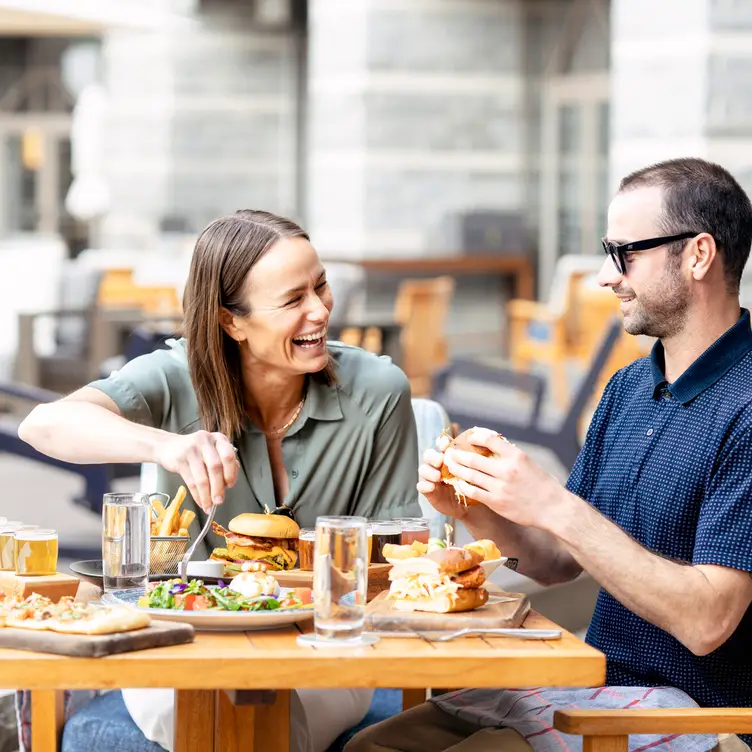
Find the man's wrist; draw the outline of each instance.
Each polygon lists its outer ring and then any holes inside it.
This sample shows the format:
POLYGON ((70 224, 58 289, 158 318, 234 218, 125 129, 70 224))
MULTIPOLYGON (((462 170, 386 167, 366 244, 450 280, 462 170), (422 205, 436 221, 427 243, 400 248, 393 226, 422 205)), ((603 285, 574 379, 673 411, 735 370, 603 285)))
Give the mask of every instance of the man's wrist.
POLYGON ((555 537, 565 541, 569 538, 569 534, 576 524, 577 516, 582 514, 585 503, 582 499, 568 491, 564 486, 558 486, 550 504, 546 505, 548 511, 544 518, 542 528, 555 537))

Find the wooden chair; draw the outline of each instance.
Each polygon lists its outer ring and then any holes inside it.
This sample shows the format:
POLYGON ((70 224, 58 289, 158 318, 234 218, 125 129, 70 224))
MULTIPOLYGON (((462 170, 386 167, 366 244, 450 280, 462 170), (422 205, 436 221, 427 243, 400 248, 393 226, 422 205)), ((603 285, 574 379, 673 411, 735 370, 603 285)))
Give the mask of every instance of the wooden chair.
POLYGON ((545 364, 551 368, 554 396, 559 407, 566 405, 568 397, 566 366, 569 359, 586 360, 592 355, 592 350, 580 337, 581 325, 577 325, 580 308, 577 303, 577 288, 582 279, 597 272, 603 262, 602 256, 567 254, 558 260, 548 299, 545 303, 519 299, 510 300, 506 307, 510 336, 510 359, 517 370, 529 370, 533 363, 545 364))
POLYGON ((629 735, 636 734, 735 734, 752 733, 752 708, 684 708, 680 709, 618 710, 561 710, 554 713, 554 727, 563 733, 581 735, 583 739, 583 752, 627 752, 629 735))
POLYGON ((410 380, 413 397, 430 395, 434 372, 448 363, 448 346, 446 338, 446 323, 455 287, 455 280, 448 275, 424 280, 405 280, 400 284, 395 305, 395 318, 402 327, 401 338, 402 368, 410 380))
MULTIPOLYGON (((394 319, 401 328, 400 337, 400 365, 410 380, 413 397, 429 396, 434 372, 448 363, 448 347, 445 330, 449 310, 455 286, 454 279, 448 275, 435 278, 405 280, 400 284, 395 301, 394 319)), ((381 331, 377 326, 369 327, 344 326, 338 333, 338 338, 345 343, 363 348, 371 352, 380 353, 385 350, 381 331)))
POLYGON ((443 406, 453 421, 464 427, 482 425, 498 432, 511 440, 543 447, 552 452, 567 470, 572 467, 582 446, 582 423, 589 419, 588 410, 595 390, 623 332, 621 319, 615 316, 602 331, 602 338, 590 364, 577 389, 562 420, 555 423, 548 422, 542 411, 547 382, 538 375, 507 368, 501 368, 467 360, 456 360, 435 375, 432 398, 443 406), (466 397, 472 390, 490 386, 497 390, 498 402, 492 397, 481 400, 466 397))

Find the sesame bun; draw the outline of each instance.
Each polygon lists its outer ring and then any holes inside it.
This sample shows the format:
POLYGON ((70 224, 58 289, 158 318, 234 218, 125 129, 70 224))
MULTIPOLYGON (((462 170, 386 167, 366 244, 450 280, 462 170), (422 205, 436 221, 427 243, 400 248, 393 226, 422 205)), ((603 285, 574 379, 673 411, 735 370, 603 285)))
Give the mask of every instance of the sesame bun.
POLYGON ((279 515, 244 513, 233 518, 229 523, 228 528, 231 532, 241 535, 262 538, 298 538, 300 528, 295 521, 284 515, 279 515))
MULTIPOLYGON (((475 445, 470 442, 470 438, 475 428, 470 428, 460 434, 452 440, 445 451, 452 449, 459 449, 464 451, 473 452, 485 457, 495 456, 493 452, 485 447, 475 445)), ((478 501, 466 497, 458 491, 457 486, 460 480, 452 474, 444 463, 441 469, 441 482, 454 488, 458 503, 462 503, 466 506, 470 506, 479 505, 478 501)), ((467 485, 475 485, 471 483, 467 485)))

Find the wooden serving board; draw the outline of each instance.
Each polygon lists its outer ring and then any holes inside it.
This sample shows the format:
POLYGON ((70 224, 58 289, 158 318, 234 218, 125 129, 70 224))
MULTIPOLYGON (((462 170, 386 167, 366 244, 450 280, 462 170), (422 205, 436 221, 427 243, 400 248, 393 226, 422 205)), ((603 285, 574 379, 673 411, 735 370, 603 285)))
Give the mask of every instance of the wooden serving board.
POLYGON ((395 609, 385 591, 366 606, 365 628, 372 631, 395 632, 428 631, 434 632, 451 631, 467 628, 515 628, 520 626, 531 608, 527 595, 489 589, 489 600, 484 606, 470 611, 445 614, 415 611, 402 611, 395 609))
POLYGON ((24 598, 33 593, 37 593, 50 598, 53 602, 57 602, 64 596, 76 596, 80 582, 76 577, 58 572, 54 575, 44 576, 20 576, 13 573, 2 571, 0 575, 0 592, 10 595, 17 595, 24 598))
POLYGON ((76 635, 16 628, 0 628, 0 647, 80 657, 99 657, 157 647, 193 642, 195 635, 194 627, 190 624, 167 621, 153 621, 149 627, 128 632, 104 635, 76 635))
MULTIPOLYGON (((367 602, 371 601, 382 592, 389 589, 388 575, 393 565, 386 563, 369 564, 368 571, 367 602)), ((313 572, 296 569, 282 571, 276 571, 272 573, 281 586, 290 588, 299 587, 313 587, 313 572)))

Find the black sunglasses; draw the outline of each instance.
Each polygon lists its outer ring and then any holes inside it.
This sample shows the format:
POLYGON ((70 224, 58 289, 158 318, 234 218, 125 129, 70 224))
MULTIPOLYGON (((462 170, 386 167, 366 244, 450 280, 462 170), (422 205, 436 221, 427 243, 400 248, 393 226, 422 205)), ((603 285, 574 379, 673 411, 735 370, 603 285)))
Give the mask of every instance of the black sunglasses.
POLYGON ((602 246, 605 253, 609 255, 620 274, 625 275, 627 266, 625 254, 640 251, 650 250, 669 243, 680 240, 686 240, 694 237, 700 233, 692 232, 687 232, 677 235, 652 238, 619 245, 602 238, 602 246))

